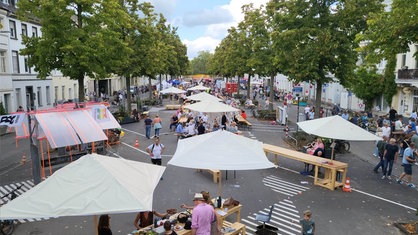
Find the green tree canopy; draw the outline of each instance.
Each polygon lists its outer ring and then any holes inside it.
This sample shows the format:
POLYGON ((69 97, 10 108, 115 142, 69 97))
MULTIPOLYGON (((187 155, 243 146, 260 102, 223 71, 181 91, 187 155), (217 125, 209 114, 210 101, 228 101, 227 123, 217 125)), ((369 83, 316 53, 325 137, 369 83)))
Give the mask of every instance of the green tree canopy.
POLYGON ((194 58, 190 61, 191 71, 192 74, 208 74, 209 72, 209 67, 208 69, 209 63, 209 62, 211 59, 213 55, 213 54, 208 51, 199 51, 198 54, 198 56, 194 58))
MULTIPOLYGON (((332 81, 334 75, 344 87, 353 76, 358 56, 355 50, 358 46, 355 40, 355 35, 367 29, 366 21, 369 17, 370 12, 378 12, 380 5, 380 0, 362 0, 350 1, 328 0, 271 0, 267 7, 267 12, 273 20, 272 30, 273 46, 276 50, 275 62, 277 67, 283 69, 283 73, 296 82, 306 81, 317 84, 315 106, 320 107, 321 102, 322 84, 332 81)), ((316 109, 316 116, 319 117, 319 109, 316 109)))
POLYGON ((79 100, 84 102, 84 76, 98 79, 107 77, 114 67, 120 65, 121 60, 129 51, 120 31, 114 31, 115 28, 129 27, 129 17, 117 0, 71 0, 67 1, 45 0, 19 0, 18 5, 18 17, 24 21, 35 20, 42 25, 42 37, 27 37, 23 39, 24 48, 20 53, 29 57, 28 64, 34 67, 40 78, 46 78, 52 70, 56 69, 72 79, 78 80, 79 88, 79 100))

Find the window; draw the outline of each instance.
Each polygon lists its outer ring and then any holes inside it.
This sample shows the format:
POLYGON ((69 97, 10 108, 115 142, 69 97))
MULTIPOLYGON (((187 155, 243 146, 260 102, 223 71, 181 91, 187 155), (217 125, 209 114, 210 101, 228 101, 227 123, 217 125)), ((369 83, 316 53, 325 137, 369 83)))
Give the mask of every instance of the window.
POLYGON ((51 105, 51 93, 50 86, 46 86, 46 97, 47 105, 51 105))
POLYGON ((9 22, 10 32, 10 38, 15 39, 17 39, 16 26, 16 25, 15 21, 10 20, 9 22))
POLYGON ((6 52, 4 51, 0 51, 0 73, 5 73, 6 71, 6 52))
POLYGON ((42 107, 42 98, 41 94, 42 96, 41 91, 41 87, 37 87, 37 101, 38 107, 42 107))
POLYGON ((21 89, 20 88, 16 88, 15 95, 16 93, 16 99, 17 107, 22 106, 22 105, 21 89))
POLYGON ((406 54, 402 54, 401 67, 404 67, 406 64, 406 54))
POLYGON ((54 93, 55 100, 55 104, 58 100, 58 86, 55 86, 54 89, 55 95, 54 93))
POLYGON ((34 37, 38 37, 38 32, 36 27, 32 27, 32 36, 34 37))
MULTIPOLYGON (((415 60, 415 69, 418 69, 418 58, 416 55, 415 60)), ((415 53, 418 54, 418 45, 415 45, 415 53)))
POLYGON ((24 60, 24 65, 26 74, 27 73, 31 73, 31 70, 29 66, 28 57, 25 57, 24 60))
POLYGON ((12 51, 12 59, 13 69, 13 73, 20 73, 19 64, 19 62, 18 51, 12 51))
POLYGON ((27 32, 27 25, 26 24, 22 24, 21 27, 22 32, 22 36, 27 36, 28 35, 27 32))
POLYGON ((62 94, 62 100, 65 100, 65 86, 62 86, 62 92, 61 90, 62 94))

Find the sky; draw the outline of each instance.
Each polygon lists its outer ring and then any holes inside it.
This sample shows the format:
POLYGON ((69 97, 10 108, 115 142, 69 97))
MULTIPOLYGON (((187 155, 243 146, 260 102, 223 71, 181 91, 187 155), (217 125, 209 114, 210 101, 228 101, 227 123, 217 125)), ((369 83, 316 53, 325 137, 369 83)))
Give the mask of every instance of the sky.
POLYGON ((156 13, 162 13, 167 19, 168 23, 174 27, 178 27, 178 34, 183 43, 187 46, 189 59, 196 57, 199 51, 208 51, 213 53, 216 47, 227 34, 227 30, 233 26, 237 26, 239 22, 244 18, 241 10, 241 6, 252 2, 257 9, 261 4, 265 5, 269 0, 146 0, 151 3, 155 8, 156 13))

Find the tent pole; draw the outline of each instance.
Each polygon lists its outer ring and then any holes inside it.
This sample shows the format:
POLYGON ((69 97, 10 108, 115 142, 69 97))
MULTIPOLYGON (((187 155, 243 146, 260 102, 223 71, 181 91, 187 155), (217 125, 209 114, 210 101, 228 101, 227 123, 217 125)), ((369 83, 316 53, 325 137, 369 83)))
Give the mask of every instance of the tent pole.
POLYGON ((51 164, 50 153, 49 142, 47 142, 47 147, 48 161, 49 167, 50 175, 52 175, 52 168, 51 164))
POLYGON ((220 169, 219 182, 219 196, 222 196, 222 172, 220 169))
POLYGON ((98 226, 98 220, 97 215, 94 215, 94 230, 96 235, 98 235, 98 228, 97 230, 98 226))
POLYGON ((41 138, 39 141, 41 154, 41 178, 44 179, 45 179, 45 173, 44 158, 43 146, 43 142, 41 138))
POLYGON ((335 139, 333 139, 333 141, 331 145, 332 150, 331 155, 331 163, 333 161, 335 152, 335 148, 336 142, 335 144, 335 139))

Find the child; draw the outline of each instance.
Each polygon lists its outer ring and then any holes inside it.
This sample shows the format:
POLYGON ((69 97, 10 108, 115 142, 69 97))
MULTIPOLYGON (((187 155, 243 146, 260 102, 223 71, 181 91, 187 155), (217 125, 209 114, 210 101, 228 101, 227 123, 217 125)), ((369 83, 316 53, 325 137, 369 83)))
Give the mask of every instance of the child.
POLYGON ((299 221, 301 225, 301 227, 302 235, 313 235, 315 232, 315 222, 311 218, 312 214, 310 210, 306 210, 304 213, 304 217, 303 219, 299 221))

